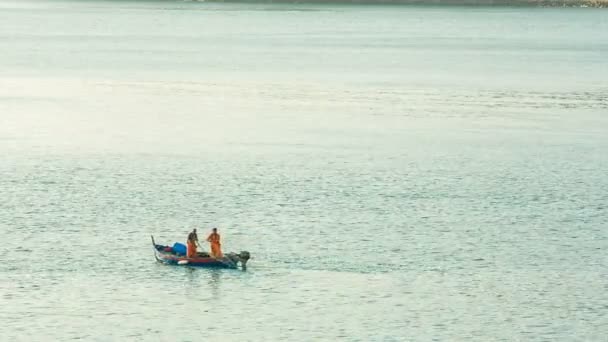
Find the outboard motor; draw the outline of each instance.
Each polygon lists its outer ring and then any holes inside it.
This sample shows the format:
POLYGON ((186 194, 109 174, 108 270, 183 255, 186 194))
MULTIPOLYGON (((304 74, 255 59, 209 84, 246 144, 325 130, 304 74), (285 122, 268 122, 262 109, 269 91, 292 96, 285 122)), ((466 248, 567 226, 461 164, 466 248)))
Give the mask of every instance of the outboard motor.
POLYGON ((247 263, 250 258, 250 253, 247 251, 241 251, 238 256, 239 256, 241 264, 243 269, 245 269, 247 263))
POLYGON ((247 268, 246 267, 247 262, 250 258, 250 253, 246 251, 241 251, 239 254, 231 252, 224 255, 226 259, 227 259, 236 266, 240 263, 243 270, 247 268))

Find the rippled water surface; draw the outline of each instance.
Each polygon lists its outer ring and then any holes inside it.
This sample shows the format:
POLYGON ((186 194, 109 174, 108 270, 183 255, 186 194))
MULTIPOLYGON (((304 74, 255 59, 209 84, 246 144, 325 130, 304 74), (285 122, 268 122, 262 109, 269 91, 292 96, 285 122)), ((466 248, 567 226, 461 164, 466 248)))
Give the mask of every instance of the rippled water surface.
POLYGON ((567 9, 217 4, 192 2, 0 1, 0 230, 3 238, 0 271, 0 340, 88 340, 215 341, 340 340, 352 341, 513 340, 607 341, 608 319, 608 11, 567 9), (149 235, 164 243, 183 242, 190 228, 208 229, 219 226, 225 251, 249 250, 253 256, 248 271, 193 269, 156 264, 149 235))

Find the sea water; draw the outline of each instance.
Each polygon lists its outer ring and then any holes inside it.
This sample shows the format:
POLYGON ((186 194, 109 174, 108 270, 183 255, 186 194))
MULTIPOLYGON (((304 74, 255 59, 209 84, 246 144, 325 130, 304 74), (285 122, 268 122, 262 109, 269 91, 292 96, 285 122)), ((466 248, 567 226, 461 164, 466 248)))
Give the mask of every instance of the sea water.
POLYGON ((0 1, 0 225, 2 258, 0 264, 0 341, 90 340, 213 341, 343 340, 348 341, 513 341, 517 340, 606 341, 608 325, 608 11, 574 8, 374 6, 367 5, 239 4, 170 1, 0 1), (150 234, 160 243, 184 242, 190 229, 198 228, 201 241, 213 226, 219 228, 225 252, 247 250, 253 255, 246 272, 165 266, 154 262, 150 234))

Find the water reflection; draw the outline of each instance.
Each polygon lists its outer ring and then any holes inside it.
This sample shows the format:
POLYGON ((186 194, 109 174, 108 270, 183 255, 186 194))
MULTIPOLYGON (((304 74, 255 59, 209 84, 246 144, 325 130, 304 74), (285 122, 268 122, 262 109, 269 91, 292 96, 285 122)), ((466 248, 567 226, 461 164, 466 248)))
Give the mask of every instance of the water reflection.
POLYGON ((209 287, 211 291, 211 294, 213 298, 219 298, 220 292, 221 270, 213 269, 209 271, 209 287))
POLYGON ((216 269, 206 269, 191 267, 185 267, 186 280, 188 291, 188 295, 196 296, 199 298, 204 297, 219 298, 222 278, 222 273, 226 270, 216 269), (208 295, 203 295, 204 292, 208 295))

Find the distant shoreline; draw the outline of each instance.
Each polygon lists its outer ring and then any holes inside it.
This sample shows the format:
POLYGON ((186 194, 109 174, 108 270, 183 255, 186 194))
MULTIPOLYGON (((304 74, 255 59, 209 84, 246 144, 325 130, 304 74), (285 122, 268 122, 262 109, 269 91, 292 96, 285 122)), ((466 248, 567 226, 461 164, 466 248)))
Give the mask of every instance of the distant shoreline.
POLYGON ((225 2, 230 3, 283 3, 287 4, 292 3, 307 4, 305 3, 316 4, 324 3, 327 4, 344 4, 379 5, 384 4, 446 6, 511 6, 534 7, 579 7, 602 8, 608 8, 608 0, 191 0, 194 1, 217 3, 225 2))

